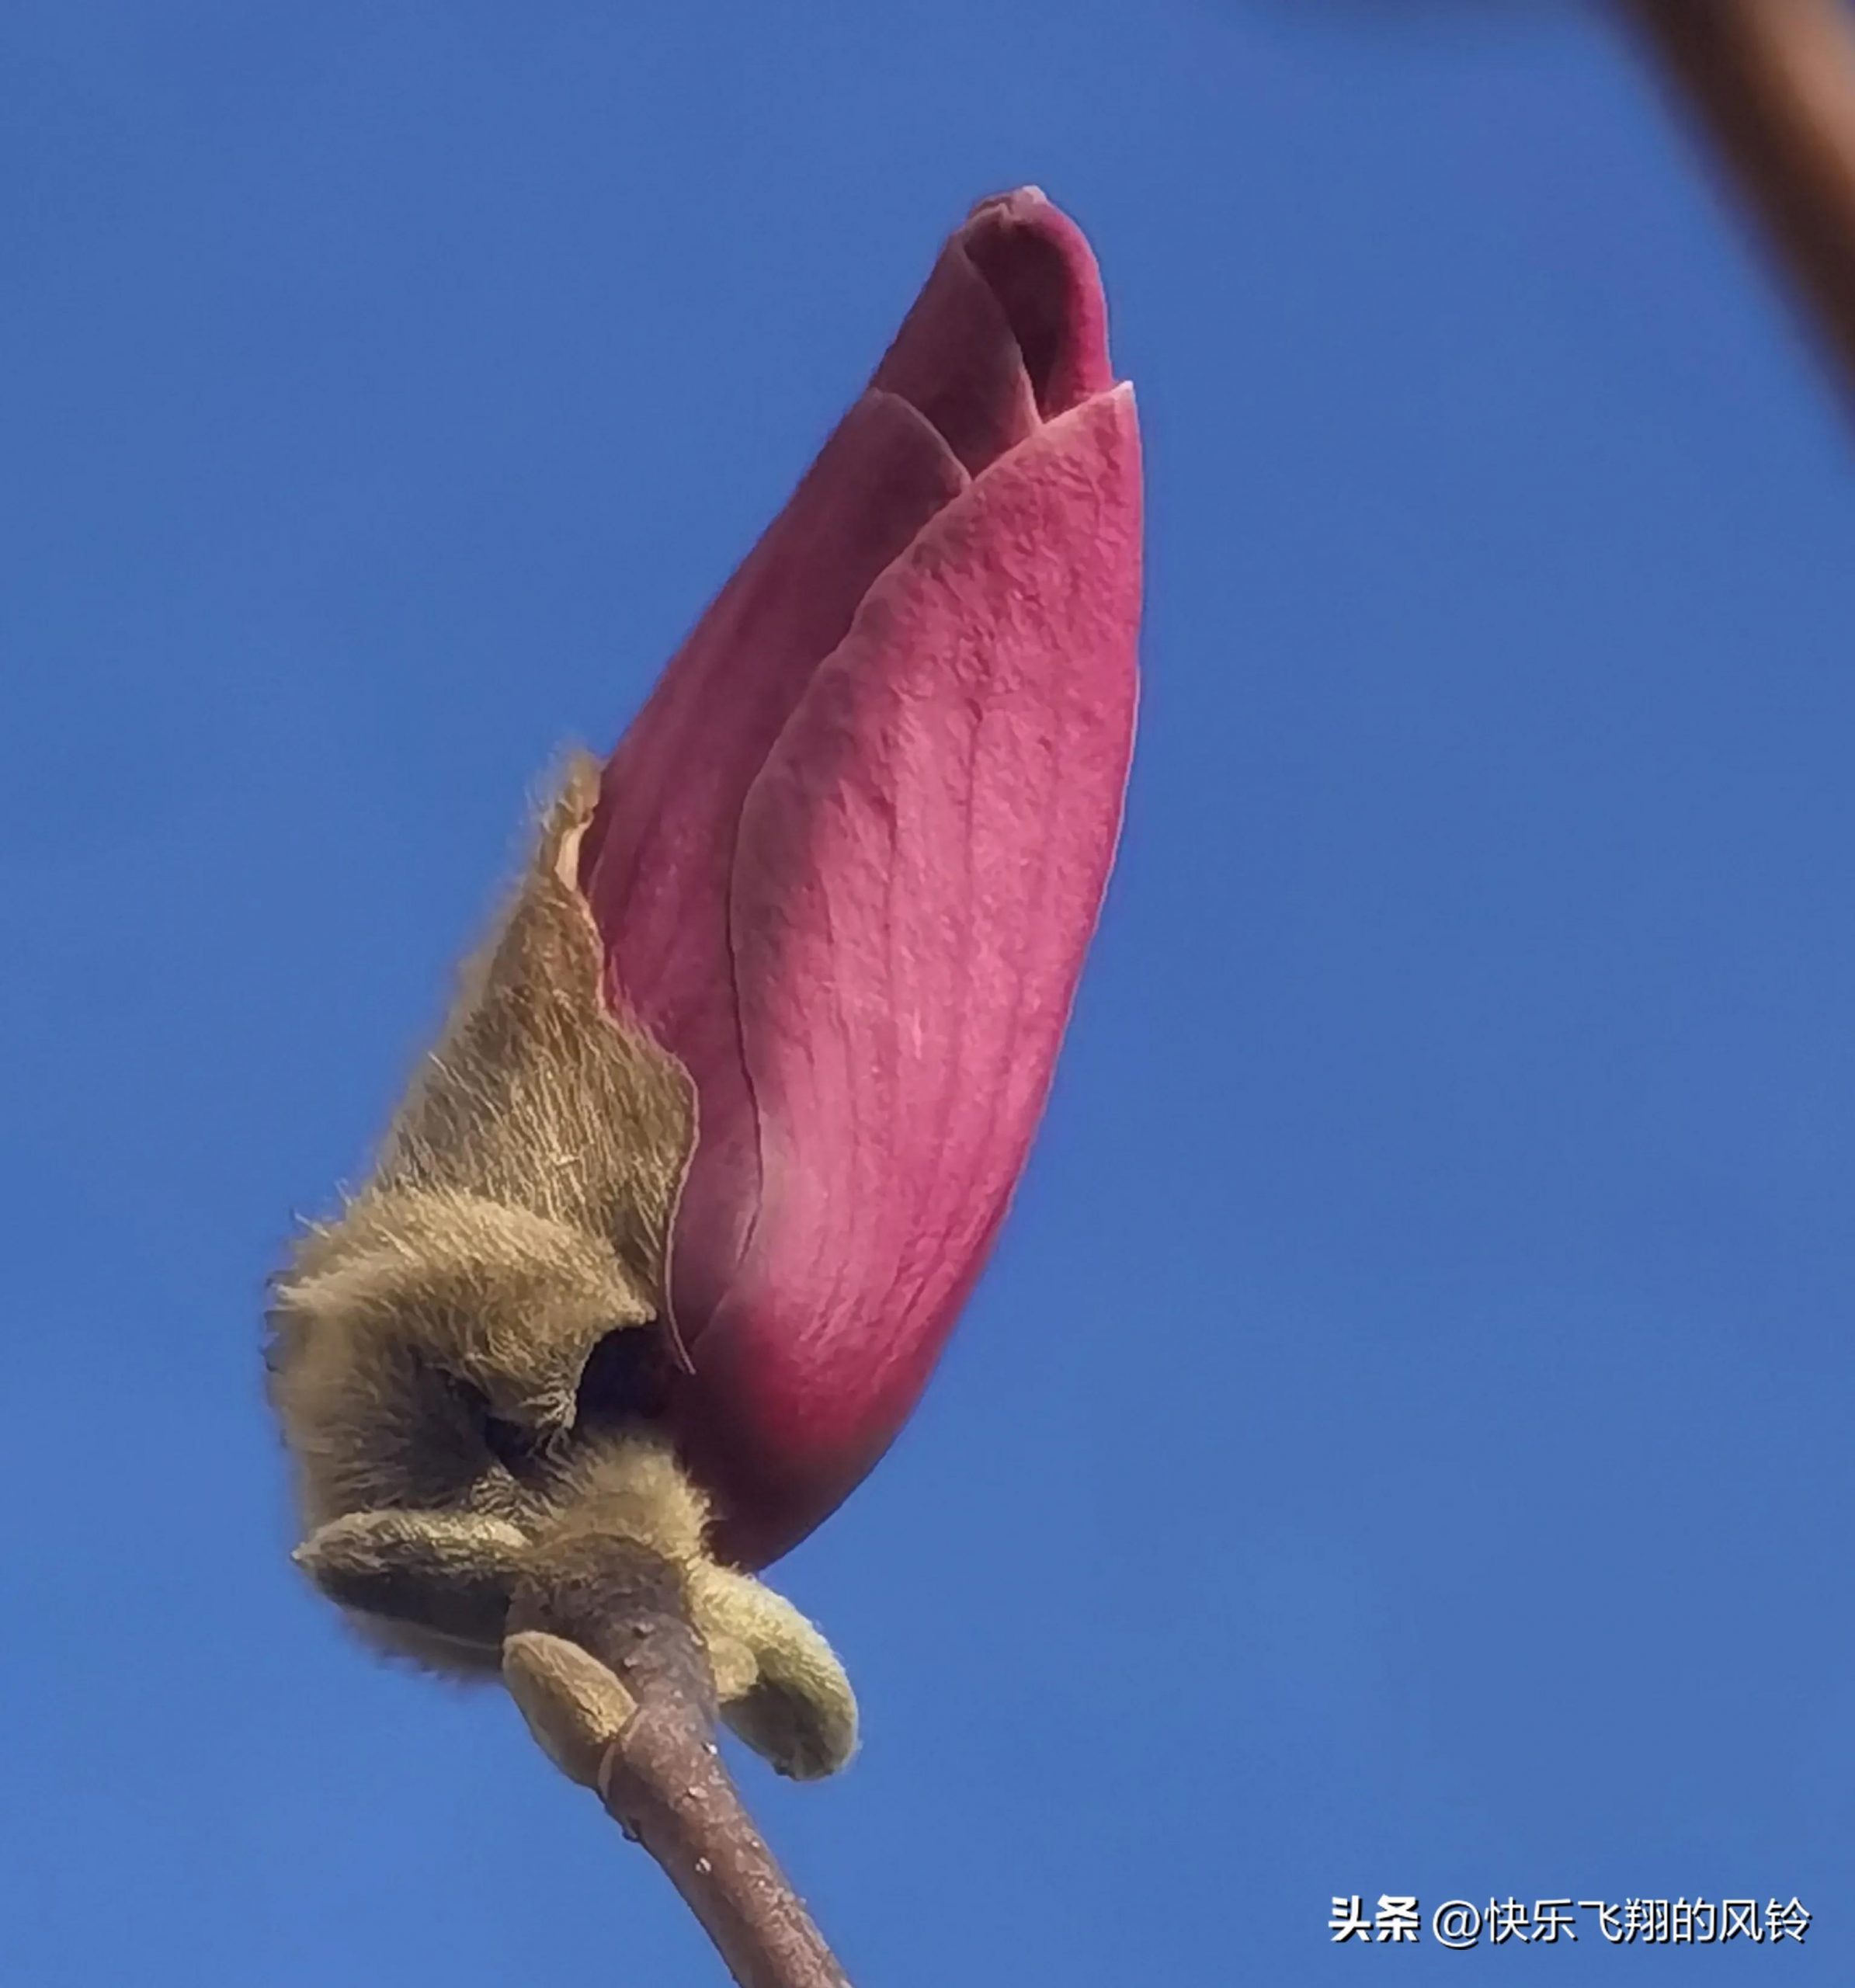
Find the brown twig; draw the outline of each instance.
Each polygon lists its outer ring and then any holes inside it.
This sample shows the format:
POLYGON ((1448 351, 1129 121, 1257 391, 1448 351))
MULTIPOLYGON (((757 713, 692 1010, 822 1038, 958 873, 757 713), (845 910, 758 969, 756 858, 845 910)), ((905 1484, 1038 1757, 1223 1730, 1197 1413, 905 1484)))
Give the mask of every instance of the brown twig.
POLYGON ((534 1556, 509 1611, 509 1632, 539 1631, 578 1645, 618 1677, 638 1708, 606 1751, 598 1781, 606 1811, 658 1861, 712 1940, 741 1988, 849 1988, 848 1980, 763 1841, 720 1757, 714 1736, 716 1696, 706 1654, 685 1611, 680 1576, 669 1562, 622 1538, 588 1534, 561 1540, 534 1556))
POLYGON ((1711 138, 1805 297, 1850 387, 1855 388, 1855 23, 1844 0, 1618 0, 1711 138))

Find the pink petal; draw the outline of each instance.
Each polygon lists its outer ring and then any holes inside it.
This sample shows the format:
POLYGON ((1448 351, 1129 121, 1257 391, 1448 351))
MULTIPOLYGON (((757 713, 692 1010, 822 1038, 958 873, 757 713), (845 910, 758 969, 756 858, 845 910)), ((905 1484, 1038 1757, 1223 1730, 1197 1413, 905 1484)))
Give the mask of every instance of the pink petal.
POLYGON ((840 641, 869 585, 968 479, 933 430, 903 401, 868 393, 853 408, 777 520, 710 608, 606 766, 599 807, 582 846, 581 881, 606 945, 608 996, 687 1065, 697 1083, 702 1134, 679 1224, 676 1300, 679 1320, 704 1313, 731 1274, 759 1193, 752 1110, 741 1054, 728 923, 728 891, 744 796, 822 660, 840 641))
POLYGON ((1001 461, 935 520, 873 589, 847 641, 819 672, 747 800, 732 889, 735 968, 746 1067, 759 1124, 761 1212, 737 1278, 702 1329, 675 1409, 686 1455, 730 1515, 727 1544, 750 1564, 775 1557, 826 1514, 874 1462, 911 1409, 999 1227, 1039 1117, 1111 860, 1131 749, 1139 585, 1138 441, 1131 389, 1089 400, 1001 461))

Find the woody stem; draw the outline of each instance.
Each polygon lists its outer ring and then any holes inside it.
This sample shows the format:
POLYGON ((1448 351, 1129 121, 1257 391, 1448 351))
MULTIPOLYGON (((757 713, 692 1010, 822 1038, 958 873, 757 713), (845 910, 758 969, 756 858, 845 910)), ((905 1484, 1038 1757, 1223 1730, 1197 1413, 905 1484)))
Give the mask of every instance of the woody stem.
POLYGON ((715 1693, 705 1651, 688 1618, 679 1571, 653 1552, 619 1538, 582 1534, 561 1540, 534 1555, 517 1589, 509 1618, 509 1631, 540 1630, 577 1644, 616 1674, 638 1706, 607 1752, 598 1780, 606 1812, 658 1861, 714 1944, 740 1988, 849 1988, 848 1980, 765 1844, 721 1758, 714 1738, 715 1693))
POLYGON ((1848 384, 1855 388, 1855 23, 1844 0, 1618 0, 1619 5, 1711 139, 1803 296, 1848 384))

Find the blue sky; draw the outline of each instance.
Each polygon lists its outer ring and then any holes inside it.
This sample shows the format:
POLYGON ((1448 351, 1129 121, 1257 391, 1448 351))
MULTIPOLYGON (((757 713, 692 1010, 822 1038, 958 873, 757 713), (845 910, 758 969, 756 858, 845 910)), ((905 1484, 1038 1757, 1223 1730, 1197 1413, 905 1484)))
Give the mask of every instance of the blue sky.
MULTIPOLYGON (((1388 17, 1273 0, 936 0, 933 5, 109 5, 17 0, 0 16, 0 370, 7 408, 0 589, 0 891, 14 944, 0 986, 9 1416, 0 1938, 22 1988, 210 1983, 716 1982, 719 1969, 655 1870, 541 1761, 507 1705, 374 1667, 292 1574, 282 1460, 261 1402, 258 1312, 288 1226, 354 1173, 510 860, 531 783, 564 739, 608 742, 867 374, 947 232, 982 193, 1035 180, 1089 229, 1109 282, 1118 365, 1138 384, 1151 478, 1147 696, 1124 852, 1044 1133, 1003 1244, 921 1412, 882 1469, 780 1576, 842 1649, 864 1701, 866 1750, 840 1782, 795 1789, 744 1770, 767 1828, 860 1982, 1432 1980, 1474 1969, 1430 1943, 1363 1960, 1329 1943, 1329 1898, 1799 1896, 1818 1917, 1786 1980, 1846 1982, 1855 1696, 1849 1314, 1855 1301, 1855 484, 1833 401, 1642 78, 1596 12, 1541 6, 1388 17)), ((1613 1955, 1586 1914, 1579 1945, 1492 1967, 1572 1983, 1664 1964, 1613 1955)))

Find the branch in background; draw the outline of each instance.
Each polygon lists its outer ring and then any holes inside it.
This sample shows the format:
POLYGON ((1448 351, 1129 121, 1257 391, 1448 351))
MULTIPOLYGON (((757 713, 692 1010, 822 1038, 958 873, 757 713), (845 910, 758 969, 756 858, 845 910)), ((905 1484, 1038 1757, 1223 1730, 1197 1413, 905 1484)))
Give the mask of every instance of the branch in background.
POLYGON ((1855 22, 1843 0, 1617 0, 1709 135, 1801 291, 1850 388, 1855 388, 1855 22))
POLYGON ((720 1757, 714 1738, 715 1692, 707 1656, 687 1614, 679 1569, 648 1549, 619 1538, 588 1532, 556 1540, 533 1555, 508 1617, 509 1648, 530 1658, 526 1683, 510 1682, 531 1727, 566 1772, 596 1786, 610 1815, 658 1861, 712 1940, 741 1988, 849 1988, 847 1979, 762 1840, 720 1757))

